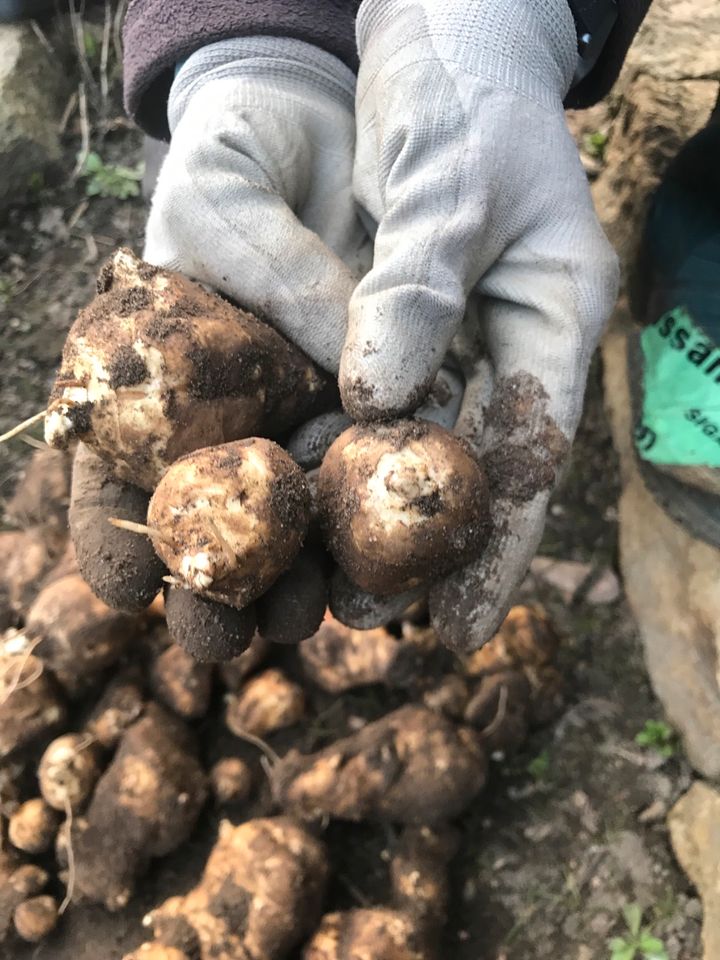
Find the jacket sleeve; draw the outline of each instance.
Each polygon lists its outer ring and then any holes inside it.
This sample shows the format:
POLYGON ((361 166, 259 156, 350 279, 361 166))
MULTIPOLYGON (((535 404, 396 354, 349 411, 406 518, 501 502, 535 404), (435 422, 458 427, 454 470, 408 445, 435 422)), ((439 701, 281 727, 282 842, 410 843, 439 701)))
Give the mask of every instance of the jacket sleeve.
POLYGON ((566 107, 580 108, 592 105, 607 95, 621 70, 626 54, 641 23, 653 0, 617 0, 618 16, 615 24, 597 63, 587 76, 575 87, 570 92, 566 100, 566 107))
POLYGON ((204 45, 239 36, 264 35, 288 37, 309 42, 335 55, 353 69, 357 69, 355 34, 355 17, 361 0, 131 0, 124 23, 124 87, 125 105, 129 114, 147 134, 159 139, 169 139, 166 106, 176 64, 204 45))

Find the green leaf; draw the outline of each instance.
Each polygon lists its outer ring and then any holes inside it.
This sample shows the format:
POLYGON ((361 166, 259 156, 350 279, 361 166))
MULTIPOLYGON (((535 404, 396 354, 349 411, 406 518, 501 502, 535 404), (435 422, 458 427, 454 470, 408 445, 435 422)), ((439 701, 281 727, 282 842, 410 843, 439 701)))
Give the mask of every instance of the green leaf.
POLYGON ((628 944, 623 941, 622 940, 620 945, 613 948, 611 956, 611 960, 634 960, 636 953, 636 949, 634 944, 628 944))
POLYGON ((628 927, 634 938, 638 936, 640 929, 642 917, 642 910, 638 903, 627 904, 623 909, 623 913, 628 927))
POLYGON ((646 960, 668 960, 667 952, 664 945, 661 940, 651 935, 649 931, 643 930, 640 937, 639 943, 639 947, 646 960))
POLYGON ((86 56, 90 59, 93 59, 97 53, 97 43, 93 34, 86 29, 83 33, 83 44, 86 56))
POLYGON ((544 750, 527 765, 527 772, 536 780, 543 780, 547 775, 550 768, 550 759, 548 751, 544 750))
POLYGON ((94 173, 100 171, 103 166, 102 158, 95 152, 90 152, 85 159, 84 166, 84 172, 89 173, 94 173))

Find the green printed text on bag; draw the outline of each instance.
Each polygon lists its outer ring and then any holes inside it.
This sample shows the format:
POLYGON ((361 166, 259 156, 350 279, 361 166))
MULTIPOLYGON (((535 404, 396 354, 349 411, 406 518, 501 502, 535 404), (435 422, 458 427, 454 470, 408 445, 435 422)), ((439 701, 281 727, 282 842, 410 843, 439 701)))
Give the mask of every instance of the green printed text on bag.
POLYGON ((720 349, 694 322, 685 308, 676 307, 663 315, 642 333, 640 341, 643 360, 643 397, 642 420, 636 432, 635 440, 639 455, 644 459, 655 464, 720 467, 720 349))

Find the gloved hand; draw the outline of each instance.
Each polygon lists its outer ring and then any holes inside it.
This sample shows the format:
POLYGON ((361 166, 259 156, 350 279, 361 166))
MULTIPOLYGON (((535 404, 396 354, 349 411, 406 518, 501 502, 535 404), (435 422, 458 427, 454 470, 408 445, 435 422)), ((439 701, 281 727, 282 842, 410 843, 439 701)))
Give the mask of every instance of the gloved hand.
POLYGON ((350 305, 348 335, 341 363, 340 386, 346 411, 360 421, 409 413, 421 402, 461 324, 469 297, 477 302, 458 350, 468 382, 457 430, 483 458, 491 482, 494 529, 483 558, 434 587, 430 594, 431 615, 445 642, 458 649, 476 648, 490 637, 501 620, 540 540, 547 502, 579 420, 589 360, 616 294, 617 263, 596 219, 583 170, 563 116, 563 103, 578 60, 574 23, 566 0, 363 0, 357 23, 360 58, 356 115, 358 136, 354 181, 356 196, 376 228, 374 266, 355 290, 350 305))
MULTIPOLYGON (((212 285, 251 311, 265 317, 323 367, 336 373, 346 332, 348 300, 367 259, 368 238, 356 215, 351 185, 354 150, 354 75, 338 59, 301 41, 273 38, 246 38, 222 42, 197 51, 180 69, 170 92, 169 113, 172 141, 158 180, 147 228, 145 259, 212 285)), ((73 536, 82 572, 105 601, 130 610, 144 607, 161 584, 163 571, 148 540, 107 525, 107 518, 121 507, 124 518, 143 522, 148 498, 143 492, 114 482, 100 460, 85 449, 76 459, 71 516, 73 536), (112 486, 114 506, 108 510, 108 486, 112 486)), ((241 651, 253 619, 187 594, 173 607, 187 646, 210 648, 222 635, 241 651)), ((289 611, 298 605, 290 587, 321 576, 319 563, 305 551, 303 555, 303 576, 277 583, 277 596, 257 605, 258 620, 264 632, 290 639, 287 624, 276 620, 280 606, 289 611)))

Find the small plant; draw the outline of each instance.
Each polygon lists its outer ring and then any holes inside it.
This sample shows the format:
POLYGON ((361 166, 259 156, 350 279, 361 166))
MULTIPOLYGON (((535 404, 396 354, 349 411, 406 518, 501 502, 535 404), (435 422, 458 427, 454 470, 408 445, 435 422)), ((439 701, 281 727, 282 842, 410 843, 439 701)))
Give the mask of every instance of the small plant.
POLYGON ((608 141, 608 137, 607 133, 600 131, 595 131, 584 136, 583 141, 583 145, 587 153, 601 161, 604 160, 605 151, 608 141))
POLYGON ((527 771, 536 781, 540 781, 546 779, 550 768, 550 760, 548 751, 544 750, 533 759, 527 766, 527 771))
POLYGON ((45 188, 45 179, 43 171, 33 171, 28 178, 28 188, 30 192, 36 194, 45 188))
POLYGON ((654 750, 666 759, 672 757, 676 751, 676 734, 669 725, 662 721, 652 720, 647 720, 642 729, 635 735, 635 742, 642 747, 654 750))
POLYGON ((15 285, 10 277, 5 275, 0 275, 0 303, 7 304, 11 299, 13 295, 15 285))
POLYGON ((89 197, 95 196, 112 197, 121 200, 139 196, 144 167, 142 163, 133 168, 112 164, 105 164, 97 152, 90 152, 86 158, 82 170, 83 175, 87 178, 86 193, 89 197))
POLYGON ((642 909, 637 903, 626 905, 623 909, 623 913, 628 932, 625 936, 612 938, 609 943, 611 951, 610 960, 668 960, 668 954, 661 940, 653 936, 649 928, 642 926, 642 909))

